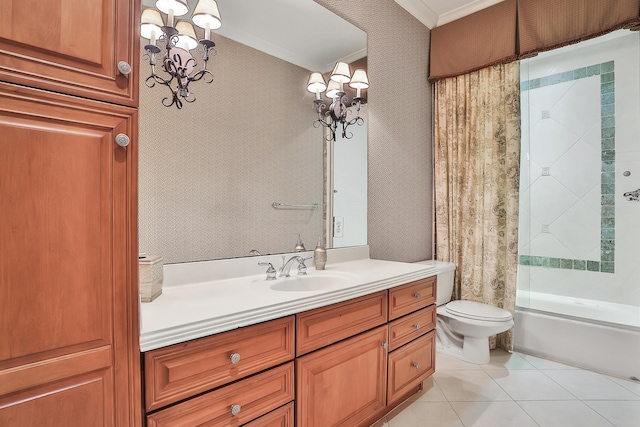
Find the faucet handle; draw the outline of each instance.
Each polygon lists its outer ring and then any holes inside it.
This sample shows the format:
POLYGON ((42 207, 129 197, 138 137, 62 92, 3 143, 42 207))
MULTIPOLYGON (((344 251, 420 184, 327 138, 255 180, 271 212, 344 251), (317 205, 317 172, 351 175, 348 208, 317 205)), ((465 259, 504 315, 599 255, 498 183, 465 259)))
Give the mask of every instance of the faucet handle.
POLYGON ((276 271, 271 262, 258 262, 258 265, 263 266, 268 266, 268 268, 266 272, 267 276, 266 280, 275 280, 276 278, 276 271))
POLYGON ((306 275, 307 273, 307 267, 305 263, 305 261, 310 259, 313 257, 311 256, 305 258, 301 257, 298 257, 298 263, 299 261, 298 270, 298 275, 306 275))

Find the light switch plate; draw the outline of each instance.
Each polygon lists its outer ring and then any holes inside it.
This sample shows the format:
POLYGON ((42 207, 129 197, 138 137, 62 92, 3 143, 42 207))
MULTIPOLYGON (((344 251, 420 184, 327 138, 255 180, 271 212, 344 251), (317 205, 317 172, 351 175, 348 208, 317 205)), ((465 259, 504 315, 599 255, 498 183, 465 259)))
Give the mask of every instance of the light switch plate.
POLYGON ((339 238, 343 237, 344 218, 342 217, 334 217, 334 230, 333 237, 339 237, 339 238))

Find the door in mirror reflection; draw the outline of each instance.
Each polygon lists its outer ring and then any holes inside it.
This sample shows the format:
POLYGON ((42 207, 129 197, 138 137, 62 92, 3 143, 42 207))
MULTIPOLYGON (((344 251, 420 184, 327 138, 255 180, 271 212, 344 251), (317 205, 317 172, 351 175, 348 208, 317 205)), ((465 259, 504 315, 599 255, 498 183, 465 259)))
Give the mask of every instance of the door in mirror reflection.
POLYGON ((332 161, 332 176, 330 193, 332 197, 333 216, 327 228, 331 230, 329 245, 334 248, 361 245, 367 245, 367 131, 366 106, 361 113, 366 122, 362 126, 354 125, 348 127, 347 132, 353 136, 348 139, 342 137, 341 132, 337 132, 335 142, 328 142, 331 147, 329 157, 332 161))

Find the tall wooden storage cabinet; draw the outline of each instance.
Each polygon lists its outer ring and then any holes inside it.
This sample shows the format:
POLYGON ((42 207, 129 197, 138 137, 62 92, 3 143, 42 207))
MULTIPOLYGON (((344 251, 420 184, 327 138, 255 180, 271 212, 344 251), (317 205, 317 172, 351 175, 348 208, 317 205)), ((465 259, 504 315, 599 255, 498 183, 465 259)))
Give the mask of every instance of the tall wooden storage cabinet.
POLYGON ((135 426, 141 424, 138 333, 137 240, 137 97, 139 0, 0 0, 0 426, 135 426), (131 74, 118 72, 120 61, 130 64, 131 74))

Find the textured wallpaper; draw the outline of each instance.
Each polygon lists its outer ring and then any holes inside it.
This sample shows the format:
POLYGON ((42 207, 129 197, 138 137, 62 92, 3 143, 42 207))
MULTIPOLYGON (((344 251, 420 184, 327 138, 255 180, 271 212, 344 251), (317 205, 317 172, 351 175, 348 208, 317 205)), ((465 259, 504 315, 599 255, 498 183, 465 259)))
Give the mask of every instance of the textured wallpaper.
MULTIPOLYGON (((142 82, 140 94, 140 251, 163 255, 165 263, 247 255, 250 249, 276 248, 269 252, 292 250, 298 231, 309 250, 322 230, 322 211, 274 211, 270 203, 322 203, 323 145, 317 141, 317 130, 311 126, 315 113, 310 107, 312 97, 301 90, 299 98, 293 99, 281 88, 295 84, 304 89, 308 72, 292 65, 287 73, 275 72, 276 60, 232 41, 220 38, 217 56, 213 58, 211 68, 217 78, 211 85, 196 84, 193 88, 199 100, 179 110, 159 105, 167 90, 159 87, 147 89, 142 82), (239 85, 233 87, 219 83, 229 80, 218 61, 233 61, 245 80, 257 79, 266 83, 259 94, 239 85), (222 103, 217 99, 234 99, 241 112, 222 103), (272 115, 286 115, 286 125, 276 125, 272 115), (264 120, 247 120, 257 112, 264 120), (260 194, 249 199, 246 194, 260 194)), ((432 258, 432 126, 431 87, 428 81, 429 30, 392 0, 314 0, 368 33, 368 71, 371 87, 368 93, 369 142, 368 237, 372 258, 408 262, 432 258)), ((147 69, 143 60, 141 78, 146 77, 147 69)))
POLYGON ((369 134, 368 239, 372 258, 408 262, 432 258, 432 102, 431 87, 427 80, 430 32, 427 28, 392 0, 365 1, 361 0, 315 0, 368 33, 368 72, 370 83, 368 94, 369 134))

